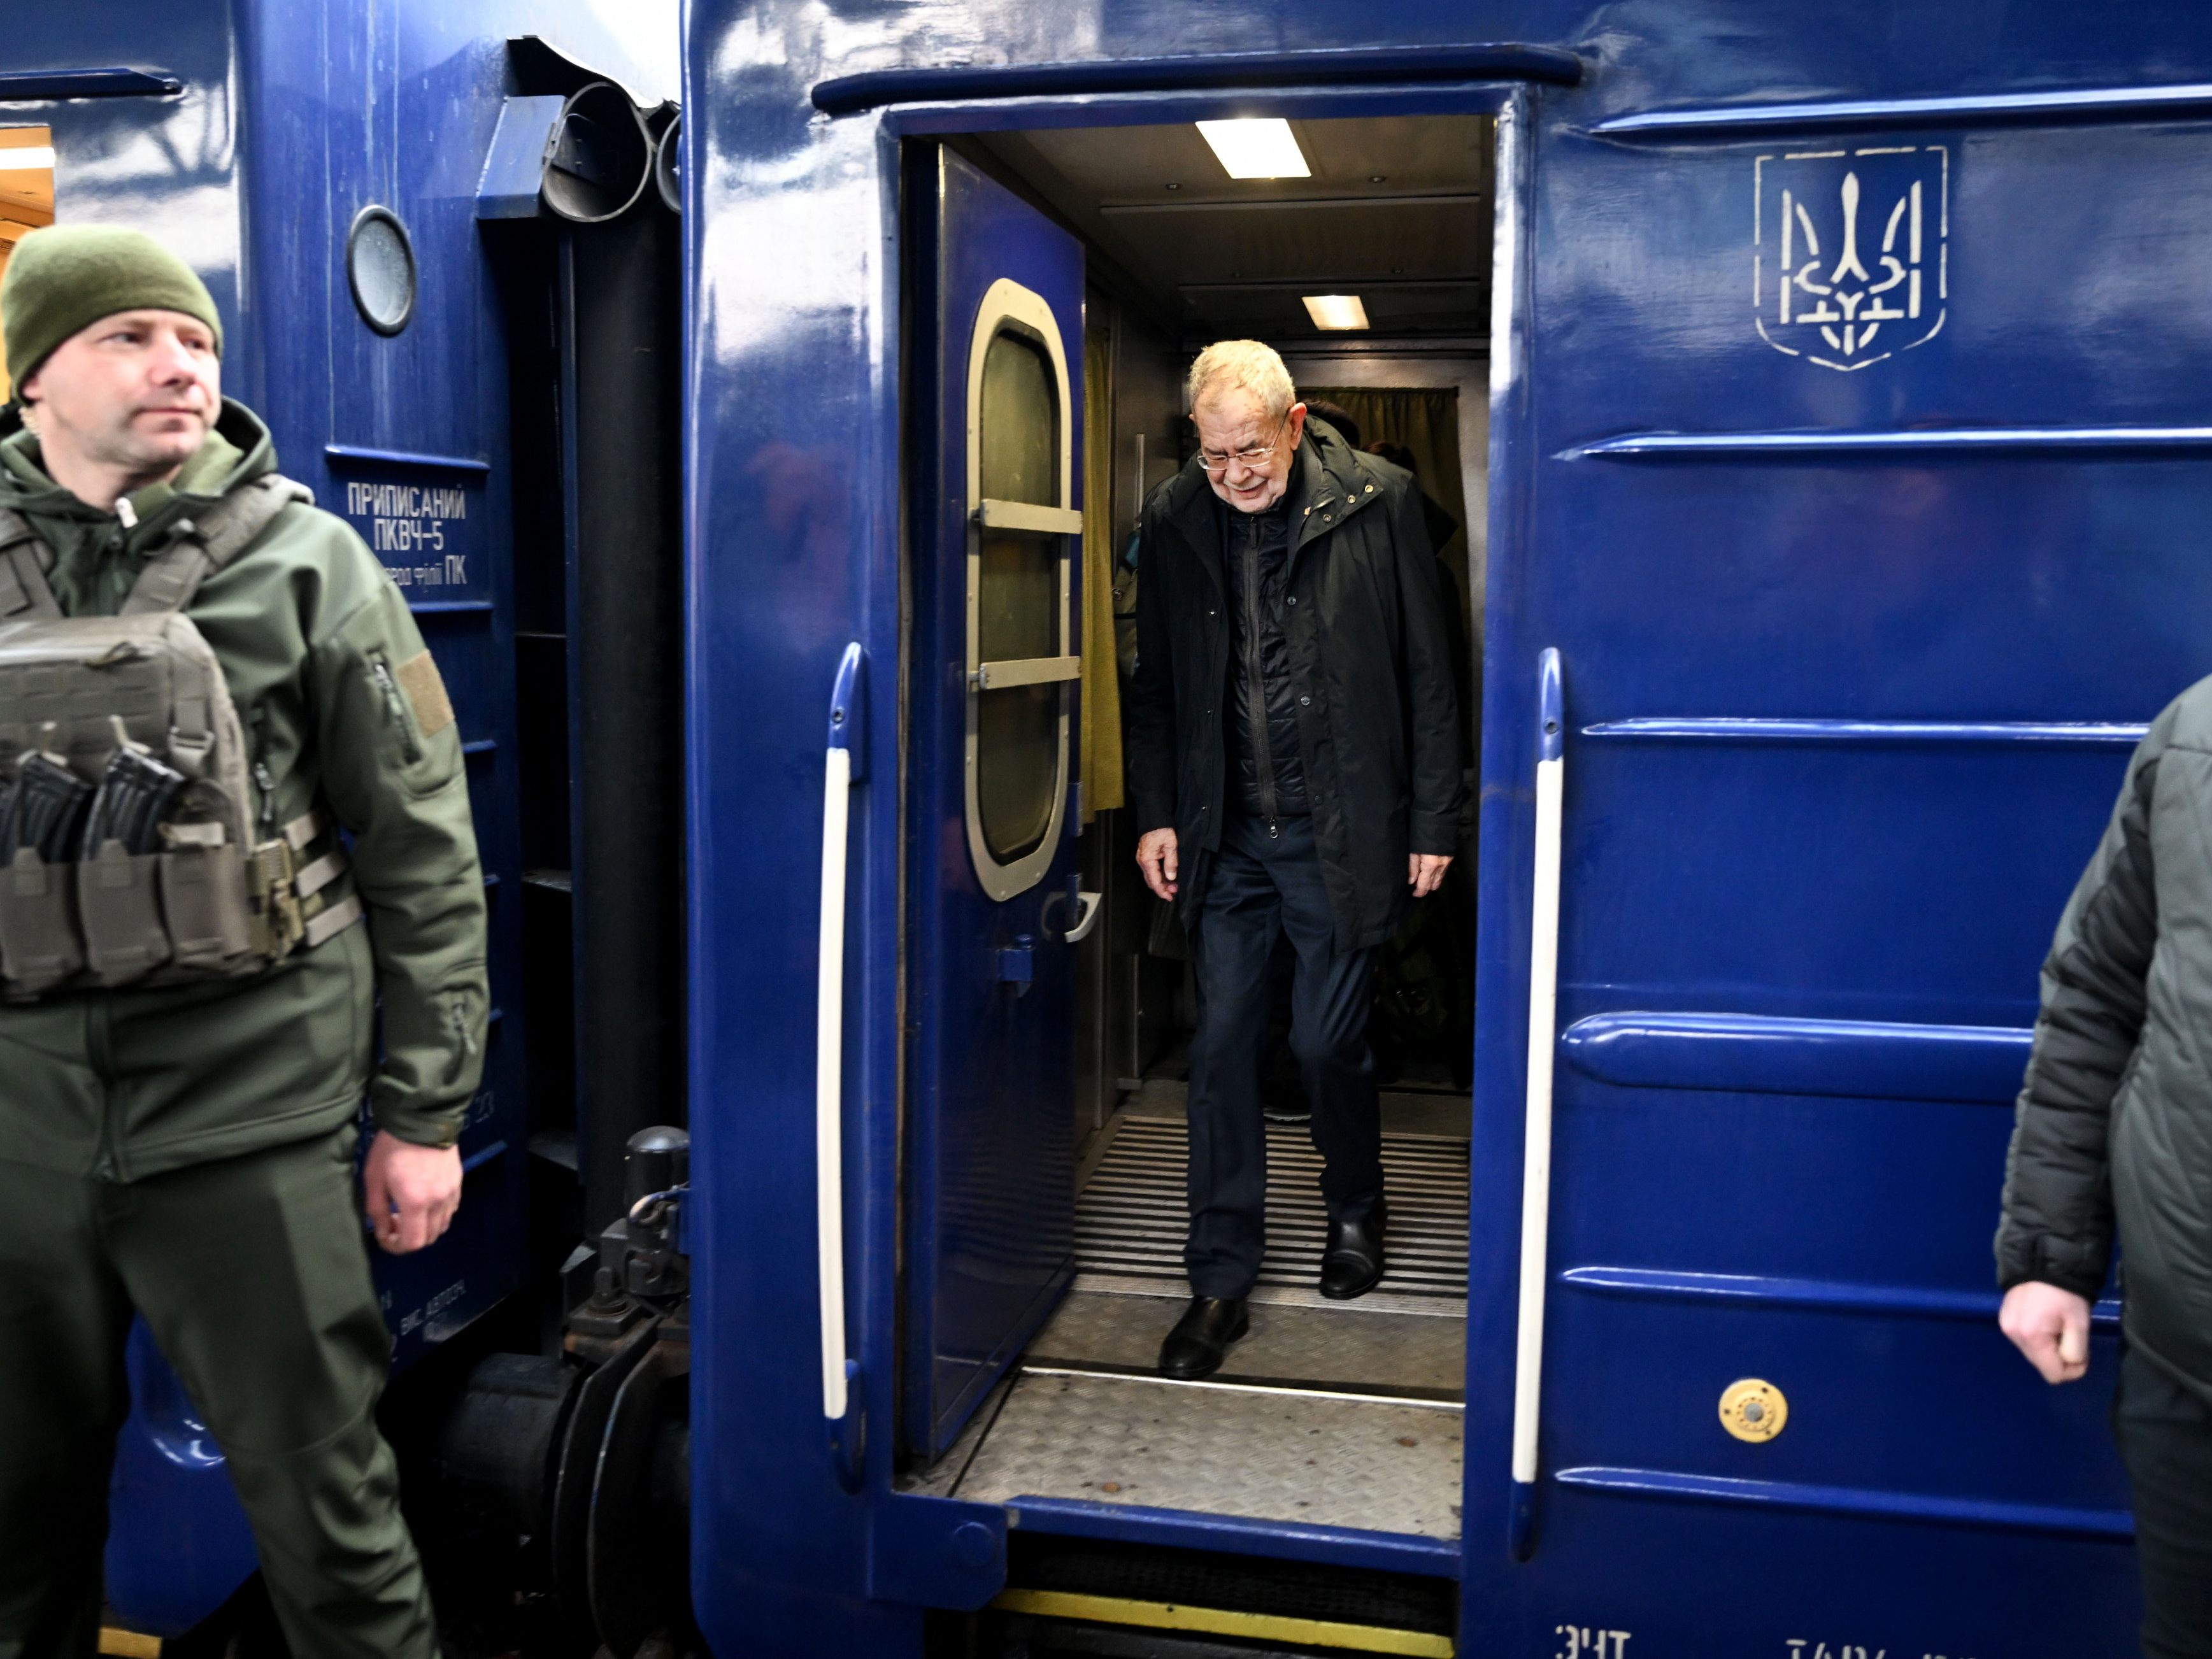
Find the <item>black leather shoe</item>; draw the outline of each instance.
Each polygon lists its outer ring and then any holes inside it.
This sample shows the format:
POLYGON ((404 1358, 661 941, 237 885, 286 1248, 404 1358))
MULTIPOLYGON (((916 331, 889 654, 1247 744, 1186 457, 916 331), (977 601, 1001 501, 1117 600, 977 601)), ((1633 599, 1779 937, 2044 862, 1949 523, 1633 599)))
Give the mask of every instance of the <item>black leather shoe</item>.
POLYGON ((1245 1300, 1194 1297, 1188 1310, 1163 1342, 1158 1368, 1163 1376, 1186 1380, 1208 1376, 1220 1366, 1228 1346, 1246 1334, 1249 1326, 1245 1300))
POLYGON ((1379 1282, 1385 1267, 1384 1239, 1388 1210, 1380 1200, 1364 1218, 1353 1223, 1330 1221, 1319 1287, 1322 1297, 1346 1301, 1364 1295, 1379 1282))

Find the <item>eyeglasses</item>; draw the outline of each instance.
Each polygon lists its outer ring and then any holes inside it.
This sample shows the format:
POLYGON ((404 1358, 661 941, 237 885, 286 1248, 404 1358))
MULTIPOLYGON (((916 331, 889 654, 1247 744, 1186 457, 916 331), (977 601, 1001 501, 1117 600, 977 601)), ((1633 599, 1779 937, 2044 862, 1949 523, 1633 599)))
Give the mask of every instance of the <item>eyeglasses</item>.
POLYGON ((1284 428, 1279 426, 1274 440, 1267 445, 1243 449, 1225 455, 1201 449, 1199 457, 1202 467, 1209 475, 1217 476, 1225 471, 1232 463, 1238 464, 1249 471, 1255 471, 1261 468, 1277 450, 1284 428))

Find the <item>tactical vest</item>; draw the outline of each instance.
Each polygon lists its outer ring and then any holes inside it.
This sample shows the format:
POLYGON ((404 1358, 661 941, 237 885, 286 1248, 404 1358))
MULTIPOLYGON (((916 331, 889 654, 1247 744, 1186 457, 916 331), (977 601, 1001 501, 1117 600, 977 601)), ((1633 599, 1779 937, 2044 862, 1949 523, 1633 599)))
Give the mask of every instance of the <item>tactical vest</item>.
POLYGON ((362 920, 359 898, 330 899, 347 859, 317 811, 278 826, 268 805, 272 781, 247 748, 221 664, 195 624, 182 614, 203 581, 250 544, 289 503, 313 499, 304 487, 271 473, 231 492, 196 519, 179 519, 167 544, 149 558, 116 616, 64 617, 47 581, 55 556, 20 514, 0 507, 0 1000, 16 1001, 92 988, 162 985, 252 974, 362 920), (331 843, 319 857, 304 857, 319 841, 331 843), (257 819, 254 782, 264 804, 257 819))

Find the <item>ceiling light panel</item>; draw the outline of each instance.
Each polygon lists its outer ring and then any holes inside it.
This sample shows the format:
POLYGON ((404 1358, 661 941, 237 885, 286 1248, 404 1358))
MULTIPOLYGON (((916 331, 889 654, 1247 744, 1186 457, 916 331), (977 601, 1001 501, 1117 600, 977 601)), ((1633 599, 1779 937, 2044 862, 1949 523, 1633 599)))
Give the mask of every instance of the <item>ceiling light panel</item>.
POLYGON ((1370 324, 1361 299, 1358 295, 1323 295, 1302 296, 1303 301, 1316 328, 1325 331, 1362 331, 1369 328, 1370 324))
POLYGON ((1310 177, 1312 172, 1286 120, 1278 118, 1200 121, 1197 127, 1232 179, 1258 179, 1310 177))

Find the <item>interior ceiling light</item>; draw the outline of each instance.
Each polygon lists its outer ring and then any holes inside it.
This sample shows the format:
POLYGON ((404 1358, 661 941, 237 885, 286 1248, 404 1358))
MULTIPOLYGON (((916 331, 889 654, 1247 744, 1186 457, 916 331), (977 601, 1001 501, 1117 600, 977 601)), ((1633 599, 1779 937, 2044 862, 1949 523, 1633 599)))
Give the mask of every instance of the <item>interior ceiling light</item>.
POLYGON ((1256 179, 1310 177, 1310 168, 1286 120, 1278 118, 1200 121, 1195 125, 1232 179, 1256 179))
POLYGON ((1361 300, 1358 295, 1323 295, 1302 296, 1304 303, 1316 327, 1324 331, 1358 331, 1369 329, 1370 324, 1361 300))
POLYGON ((0 148, 0 171, 52 170, 55 165, 55 150, 50 146, 36 147, 27 146, 13 148, 0 148))

